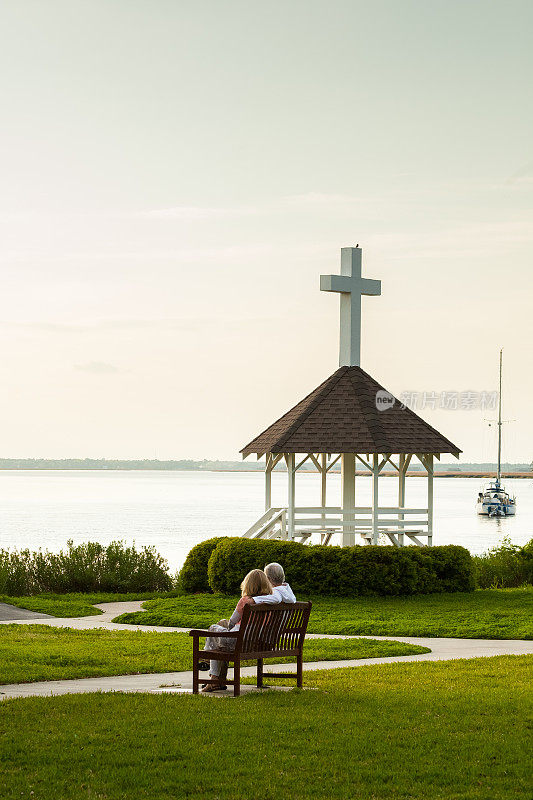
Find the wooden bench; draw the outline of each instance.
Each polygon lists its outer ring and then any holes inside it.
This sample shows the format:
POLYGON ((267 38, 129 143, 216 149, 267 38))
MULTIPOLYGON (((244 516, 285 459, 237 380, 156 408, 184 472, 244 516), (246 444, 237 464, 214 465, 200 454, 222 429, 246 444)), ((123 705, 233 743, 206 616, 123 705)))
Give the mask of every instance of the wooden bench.
POLYGON ((217 660, 234 663, 234 673, 233 680, 225 680, 226 684, 234 685, 234 696, 240 695, 240 672, 241 660, 257 660, 257 687, 263 687, 263 659, 292 656, 296 657, 297 667, 296 675, 292 673, 268 673, 271 677, 296 678, 297 686, 301 688, 303 684, 303 645, 312 606, 311 602, 297 602, 274 604, 247 604, 244 609, 239 631, 211 632, 207 630, 197 629, 190 630, 189 635, 193 637, 193 693, 198 694, 200 681, 205 684, 218 682, 213 679, 199 677, 199 661, 204 660, 217 660), (235 650, 200 650, 199 639, 212 636, 235 639, 235 650))

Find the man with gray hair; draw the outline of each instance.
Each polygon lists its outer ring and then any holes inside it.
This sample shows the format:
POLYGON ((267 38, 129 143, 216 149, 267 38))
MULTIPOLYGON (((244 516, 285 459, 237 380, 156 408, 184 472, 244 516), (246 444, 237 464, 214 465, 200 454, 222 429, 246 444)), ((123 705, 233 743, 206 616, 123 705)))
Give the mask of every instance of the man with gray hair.
POLYGON ((288 603, 292 603, 296 602, 296 598, 290 586, 285 580, 284 568, 278 563, 274 562, 265 566, 264 571, 272 586, 272 594, 253 597, 254 603, 266 603, 275 604, 283 602, 288 603))

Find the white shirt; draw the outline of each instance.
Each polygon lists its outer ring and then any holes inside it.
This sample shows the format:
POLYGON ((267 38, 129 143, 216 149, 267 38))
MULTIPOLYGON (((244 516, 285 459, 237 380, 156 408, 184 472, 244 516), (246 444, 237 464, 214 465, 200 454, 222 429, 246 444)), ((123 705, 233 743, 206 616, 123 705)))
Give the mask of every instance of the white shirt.
POLYGON ((292 603, 296 602, 296 598, 290 586, 287 582, 285 582, 279 586, 273 587, 271 595, 263 595, 252 598, 256 604, 261 603, 277 604, 283 602, 288 603, 292 603))

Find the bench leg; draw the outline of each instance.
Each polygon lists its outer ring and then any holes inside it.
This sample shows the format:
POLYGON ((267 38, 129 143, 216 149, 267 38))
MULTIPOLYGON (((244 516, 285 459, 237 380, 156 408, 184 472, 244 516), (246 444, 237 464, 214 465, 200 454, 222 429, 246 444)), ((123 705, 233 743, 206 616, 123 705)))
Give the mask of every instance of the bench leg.
POLYGON ((193 686, 192 688, 193 694, 198 694, 199 688, 199 671, 198 667, 199 663, 198 650, 199 641, 196 637, 193 640, 193 686))
POLYGON ((300 653, 297 657, 297 687, 302 689, 303 685, 303 655, 300 653))
POLYGON ((233 675, 234 683, 234 696, 240 696, 240 661, 236 660, 234 663, 233 675))
POLYGON ((257 660, 257 684, 256 684, 258 688, 263 688, 263 660, 262 658, 257 660))

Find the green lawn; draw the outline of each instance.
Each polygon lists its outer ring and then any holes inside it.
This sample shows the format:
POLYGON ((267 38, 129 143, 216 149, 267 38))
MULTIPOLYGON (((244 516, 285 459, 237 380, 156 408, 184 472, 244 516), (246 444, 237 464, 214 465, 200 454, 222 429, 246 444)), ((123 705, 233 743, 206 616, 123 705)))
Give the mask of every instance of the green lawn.
POLYGON ((268 692, 233 698, 134 694, 78 695, 5 701, 0 714, 0 757, 3 799, 29 797, 39 800, 102 798, 109 800, 206 800, 278 800, 282 797, 307 800, 530 800, 532 657, 523 656, 416 664, 386 665, 312 673, 313 691, 268 692))
MULTIPOLYGON (((478 590, 474 592, 381 598, 354 598, 312 597, 313 607, 309 628, 310 632, 371 635, 434 636, 466 638, 533 639, 533 587, 515 589, 478 590)), ((139 624, 186 627, 205 627, 215 620, 231 613, 238 598, 206 594, 173 596, 152 594, 99 594, 40 595, 33 597, 14 597, 0 596, 0 601, 60 617, 75 617, 99 614, 93 603, 144 599, 146 611, 118 616, 114 621, 139 624)))
POLYGON ((101 603, 119 601, 142 600, 152 598, 162 598, 161 593, 151 592, 153 593, 136 594, 102 593, 86 594, 82 593, 56 594, 45 593, 34 596, 27 596, 13 597, 5 595, 0 595, 0 602, 7 603, 23 608, 57 617, 77 617, 97 615, 103 613, 94 607, 95 603, 101 603))
MULTIPOLYGON (((313 605, 308 631, 320 633, 509 639, 533 639, 533 587, 519 589, 480 590, 470 593, 420 595, 408 597, 354 598, 312 597, 313 605)), ((115 621, 140 624, 185 627, 204 627, 216 619, 231 614, 237 598, 202 594, 150 600, 145 603, 146 611, 118 616, 115 621)))
MULTIPOLYGON (((51 627, 44 625, 13 625, 0 626, 0 684, 127 674, 181 671, 192 669, 192 640, 187 634, 128 631, 110 631, 102 629, 78 630, 51 627)), ((428 652, 426 648, 408 645, 393 641, 308 639, 304 648, 304 660, 312 661, 392 656, 428 652)))

